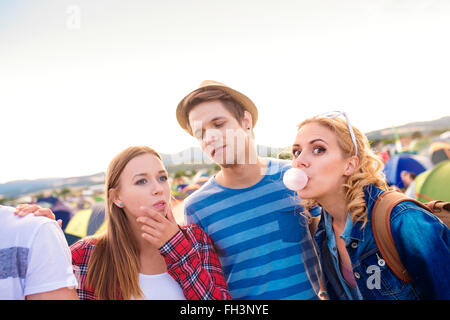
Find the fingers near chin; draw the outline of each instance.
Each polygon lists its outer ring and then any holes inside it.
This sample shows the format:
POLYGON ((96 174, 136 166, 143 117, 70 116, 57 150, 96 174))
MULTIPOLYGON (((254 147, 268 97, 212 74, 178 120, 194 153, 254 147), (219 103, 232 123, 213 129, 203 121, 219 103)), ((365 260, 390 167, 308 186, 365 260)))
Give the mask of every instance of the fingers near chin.
POLYGON ((144 225, 141 227, 141 231, 142 231, 151 235, 154 233, 154 229, 149 227, 149 226, 144 225))
POLYGON ((151 244, 153 245, 157 245, 158 241, 158 239, 146 233, 143 233, 141 236, 147 241, 151 244))

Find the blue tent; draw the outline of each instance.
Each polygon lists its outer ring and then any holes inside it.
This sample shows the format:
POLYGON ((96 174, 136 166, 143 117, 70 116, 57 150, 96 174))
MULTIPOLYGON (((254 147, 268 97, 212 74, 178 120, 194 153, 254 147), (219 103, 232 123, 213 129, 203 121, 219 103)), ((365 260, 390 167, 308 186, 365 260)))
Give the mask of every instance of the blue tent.
POLYGON ((56 197, 51 196, 49 197, 42 197, 37 200, 37 205, 44 208, 50 208, 54 214, 56 220, 62 219, 62 229, 64 230, 70 220, 74 214, 73 210, 59 199, 56 197))
POLYGON ((386 179, 389 185, 394 185, 400 188, 404 188, 404 185, 401 179, 401 172, 405 170, 406 171, 412 172, 417 175, 427 170, 429 165, 424 163, 417 157, 413 155, 409 154, 399 154, 389 159, 385 165, 384 172, 386 176, 386 179))

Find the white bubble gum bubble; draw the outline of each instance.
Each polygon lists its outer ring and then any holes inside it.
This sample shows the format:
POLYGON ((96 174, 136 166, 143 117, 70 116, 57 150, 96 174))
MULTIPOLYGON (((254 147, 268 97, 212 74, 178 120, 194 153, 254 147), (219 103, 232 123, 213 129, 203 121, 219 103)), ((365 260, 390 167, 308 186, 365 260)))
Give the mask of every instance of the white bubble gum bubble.
POLYGON ((298 168, 292 168, 288 170, 287 170, 283 178, 283 182, 288 189, 295 191, 299 191, 305 187, 307 183, 308 179, 307 175, 304 172, 304 171, 298 168))

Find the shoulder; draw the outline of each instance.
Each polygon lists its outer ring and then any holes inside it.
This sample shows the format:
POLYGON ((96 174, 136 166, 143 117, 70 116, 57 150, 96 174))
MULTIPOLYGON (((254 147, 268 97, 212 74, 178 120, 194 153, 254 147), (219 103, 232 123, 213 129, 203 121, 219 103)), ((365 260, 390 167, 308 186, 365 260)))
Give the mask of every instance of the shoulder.
POLYGON ((273 158, 267 158, 270 163, 271 161, 272 165, 276 165, 280 167, 291 167, 291 161, 289 160, 273 158))
POLYGON ((189 207, 196 204, 196 203, 201 202, 215 194, 224 192, 223 188, 215 182, 213 177, 212 177, 197 190, 190 195, 184 199, 184 204, 185 208, 189 207))
POLYGON ((1 216, 0 217, 1 217, 6 214, 13 214, 13 211, 16 209, 13 207, 0 205, 0 212, 1 216))
POLYGON ((24 226, 24 221, 23 219, 27 217, 27 216, 23 218, 18 217, 13 213, 15 209, 16 208, 11 207, 1 206, 0 209, 0 230, 2 230, 2 233, 7 232, 11 233, 16 231, 16 229, 19 229, 23 224, 24 226))
POLYGON ((398 234, 410 235, 414 234, 418 237, 422 237, 430 239, 434 235, 439 235, 447 229, 448 229, 439 218, 427 210, 421 207, 415 203, 410 201, 404 201, 395 206, 392 211, 390 217, 391 231, 393 235, 398 234))
POLYGON ((0 229, 3 237, 7 237, 10 239, 15 239, 23 244, 27 243, 35 238, 39 231, 45 228, 52 231, 62 233, 62 231, 56 221, 43 217, 35 216, 31 214, 21 217, 16 216, 13 212, 16 208, 2 206, 0 209, 0 229))
POLYGON ((82 239, 81 239, 70 246, 71 250, 80 249, 90 249, 94 248, 97 242, 98 242, 98 238, 96 237, 87 237, 82 239))
POLYGON ((0 221, 3 226, 7 225, 9 230, 15 229, 32 228, 38 228, 43 225, 47 223, 55 224, 57 225, 56 221, 50 219, 45 217, 38 216, 32 215, 34 214, 29 214, 23 217, 19 217, 13 214, 15 208, 12 207, 0 206, 0 221))
POLYGON ((291 165, 291 161, 287 160, 272 158, 267 158, 268 163, 268 167, 267 174, 265 175, 270 175, 279 173, 283 173, 292 167, 291 165))
POLYGON ((436 216, 429 211, 423 208, 419 205, 411 201, 403 201, 395 206, 392 210, 390 219, 393 221, 398 220, 402 220, 406 221, 406 220, 429 221, 434 221, 438 222, 440 220, 436 216))
POLYGON ((79 264, 88 260, 90 255, 95 247, 96 243, 97 243, 98 239, 93 237, 87 237, 89 238, 84 238, 76 242, 70 246, 70 248, 72 255, 73 263, 75 264, 79 264))

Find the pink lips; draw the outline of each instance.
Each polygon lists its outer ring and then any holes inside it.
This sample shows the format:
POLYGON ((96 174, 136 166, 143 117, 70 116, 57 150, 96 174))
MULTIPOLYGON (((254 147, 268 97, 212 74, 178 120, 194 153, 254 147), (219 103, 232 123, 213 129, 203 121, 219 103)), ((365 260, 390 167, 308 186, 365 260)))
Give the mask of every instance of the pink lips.
POLYGON ((164 201, 160 201, 158 202, 154 204, 153 203, 153 208, 157 210, 161 210, 165 209, 166 205, 166 202, 164 201))

